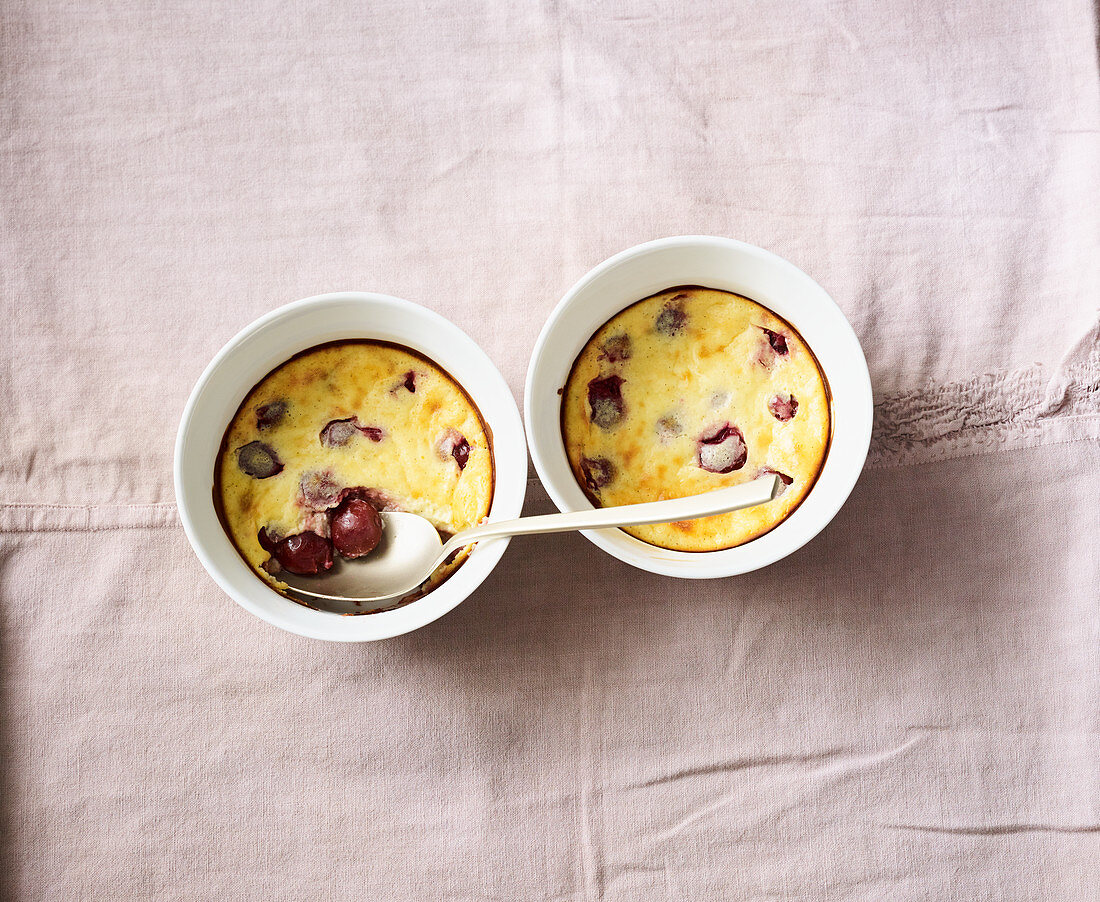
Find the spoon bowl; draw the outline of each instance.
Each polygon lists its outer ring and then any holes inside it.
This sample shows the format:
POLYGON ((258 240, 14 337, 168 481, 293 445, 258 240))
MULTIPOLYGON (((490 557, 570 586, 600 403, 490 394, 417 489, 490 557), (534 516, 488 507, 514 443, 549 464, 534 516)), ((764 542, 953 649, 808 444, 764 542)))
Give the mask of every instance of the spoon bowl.
POLYGON ((354 560, 336 556, 332 568, 322 574, 313 576, 298 575, 284 570, 279 576, 290 588, 294 596, 312 606, 338 613, 359 613, 364 604, 399 598, 411 593, 431 574, 442 559, 443 542, 438 531, 430 521, 418 515, 405 512, 381 512, 383 531, 378 546, 366 556, 354 560))

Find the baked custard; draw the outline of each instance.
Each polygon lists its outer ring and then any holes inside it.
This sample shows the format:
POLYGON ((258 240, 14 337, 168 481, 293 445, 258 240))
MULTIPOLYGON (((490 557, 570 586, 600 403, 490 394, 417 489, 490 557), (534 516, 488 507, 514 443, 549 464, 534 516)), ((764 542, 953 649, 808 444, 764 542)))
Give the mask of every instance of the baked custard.
MULTIPOLYGON (((490 436, 475 405, 457 383, 434 363, 408 349, 380 342, 346 341, 316 347, 297 355, 270 373, 249 393, 225 432, 215 475, 215 493, 223 523, 239 552, 260 577, 285 595, 286 585, 278 577, 283 570, 308 576, 329 570, 338 557, 355 558, 371 553, 382 535, 380 511, 409 511, 429 519, 444 537, 478 524, 488 515, 495 481, 490 436)), ((418 597, 441 583, 467 557, 468 549, 440 567, 412 597, 418 597)))
POLYGON ((573 365, 563 393, 562 422, 564 445, 576 479, 595 506, 613 506, 688 496, 747 482, 771 472, 780 475, 782 492, 770 502, 752 508, 697 520, 625 528, 628 533, 647 543, 674 550, 704 552, 737 546, 766 533, 791 513, 809 492, 824 462, 830 436, 831 408, 827 383, 811 351, 791 325, 756 302, 732 293, 698 287, 679 287, 645 298, 617 314, 592 336, 573 365))

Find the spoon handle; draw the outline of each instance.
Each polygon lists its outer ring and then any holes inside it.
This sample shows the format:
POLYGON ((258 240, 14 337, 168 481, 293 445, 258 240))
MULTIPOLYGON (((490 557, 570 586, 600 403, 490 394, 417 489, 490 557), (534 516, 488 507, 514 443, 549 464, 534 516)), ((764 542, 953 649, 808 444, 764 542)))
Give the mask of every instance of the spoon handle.
POLYGON ((732 487, 676 499, 529 517, 483 524, 456 534, 445 544, 444 553, 448 554, 454 549, 489 538, 607 528, 695 519, 754 506, 772 500, 778 488, 780 478, 772 473, 753 481, 732 487))

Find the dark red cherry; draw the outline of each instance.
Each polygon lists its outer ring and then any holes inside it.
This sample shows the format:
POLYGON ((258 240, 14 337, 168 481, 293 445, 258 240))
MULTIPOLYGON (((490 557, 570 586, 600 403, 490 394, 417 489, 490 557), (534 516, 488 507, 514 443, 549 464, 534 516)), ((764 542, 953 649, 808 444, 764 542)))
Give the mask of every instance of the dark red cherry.
POLYGON ((382 428, 374 426, 362 426, 356 417, 349 417, 330 421, 321 431, 319 436, 321 444, 326 447, 341 447, 347 444, 356 433, 360 432, 373 442, 381 442, 385 434, 382 428))
POLYGON ((270 446, 258 441, 254 441, 239 448, 237 452, 238 465, 243 472, 255 478, 262 479, 276 475, 283 470, 283 465, 276 453, 270 446))
POLYGON ((768 408, 775 418, 784 422, 791 420, 796 414, 798 407, 798 403, 794 396, 786 393, 779 393, 772 397, 768 404, 768 408))
POLYGON ((257 537, 261 548, 270 553, 274 551, 278 543, 278 539, 270 532, 269 527, 264 527, 259 530, 257 537))
POLYGON ((460 471, 464 469, 467 464, 470 454, 471 448, 467 440, 463 437, 460 442, 457 443, 452 450, 452 455, 456 461, 460 471))
POLYGON ((788 354, 788 348, 786 336, 782 333, 771 330, 764 327, 760 327, 765 334, 769 344, 775 353, 782 356, 788 354))
POLYGON ((355 417, 333 420, 324 426, 319 435, 320 442, 323 446, 331 448, 345 446, 357 432, 357 421, 355 417))
POLYGON ((288 409, 288 401, 280 399, 263 405, 256 408, 257 427, 262 430, 272 427, 280 423, 284 419, 288 409))
POLYGON ((625 414, 625 407, 621 389, 624 380, 618 374, 609 377, 593 379, 588 384, 588 398, 591 422, 602 429, 609 430, 616 426, 625 414))
POLYGON ((405 389, 411 393, 414 393, 416 389, 415 385, 416 377, 415 371, 410 370, 405 373, 403 377, 403 381, 401 384, 405 389))
POLYGON ((338 552, 345 557, 354 558, 360 557, 372 551, 380 542, 383 530, 382 520, 378 511, 369 503, 361 498, 352 497, 343 501, 331 515, 330 532, 332 542, 338 552))
POLYGON ((332 548, 330 541, 311 531, 307 531, 296 535, 289 536, 278 543, 275 548, 275 556, 281 566, 290 572, 302 575, 313 575, 331 568, 333 563, 332 548))
POLYGON ((727 423, 700 436, 698 450, 698 465, 708 471, 721 474, 732 472, 745 466, 748 454, 743 435, 737 427, 727 423))
POLYGON ((682 331, 686 322, 687 316, 680 300, 687 295, 679 295, 664 305, 653 326, 657 332, 669 337, 674 337, 682 331))
POLYGON ((299 490, 299 501, 304 506, 319 511, 323 511, 335 506, 340 499, 341 489, 330 471, 307 471, 301 475, 299 490))
POLYGON ((632 351, 632 344, 630 336, 625 333, 619 333, 608 338, 601 346, 601 352, 599 356, 613 363, 625 361, 631 357, 632 351))
POLYGON ((465 468, 471 451, 471 447, 465 437, 457 430, 453 428, 447 428, 437 441, 436 446, 437 455, 444 460, 448 457, 453 457, 457 464, 460 472, 465 468))
POLYGON ((581 459, 580 466, 587 486, 592 492, 597 492, 615 478, 616 469, 612 463, 605 458, 589 458, 585 457, 581 459))

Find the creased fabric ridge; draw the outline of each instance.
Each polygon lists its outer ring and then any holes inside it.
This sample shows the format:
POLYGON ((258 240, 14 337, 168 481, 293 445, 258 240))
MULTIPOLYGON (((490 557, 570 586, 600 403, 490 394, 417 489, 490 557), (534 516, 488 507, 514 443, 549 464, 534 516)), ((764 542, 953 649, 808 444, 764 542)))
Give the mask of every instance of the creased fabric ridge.
POLYGON ((1045 373, 1042 367, 1034 366, 1000 374, 988 374, 949 384, 932 384, 922 389, 894 394, 877 402, 868 465, 874 467, 926 463, 1002 449, 1007 450, 1073 441, 1100 439, 1100 320, 1074 344, 1052 376, 1045 373))

